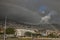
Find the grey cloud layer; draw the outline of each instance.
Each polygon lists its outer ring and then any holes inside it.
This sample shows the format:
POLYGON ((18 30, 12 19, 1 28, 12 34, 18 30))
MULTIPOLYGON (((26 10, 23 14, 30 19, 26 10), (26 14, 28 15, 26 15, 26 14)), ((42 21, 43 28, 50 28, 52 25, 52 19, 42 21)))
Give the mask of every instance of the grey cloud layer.
POLYGON ((60 23, 60 13, 59 15, 60 11, 60 1, 58 0, 37 0, 39 1, 33 0, 0 0, 0 15, 4 17, 6 14, 8 17, 8 19, 15 20, 15 21, 29 24, 39 24, 40 23, 41 15, 39 15, 38 10, 41 5, 46 5, 53 10, 55 10, 57 13, 57 15, 52 18, 51 21, 51 22, 56 23, 60 23))

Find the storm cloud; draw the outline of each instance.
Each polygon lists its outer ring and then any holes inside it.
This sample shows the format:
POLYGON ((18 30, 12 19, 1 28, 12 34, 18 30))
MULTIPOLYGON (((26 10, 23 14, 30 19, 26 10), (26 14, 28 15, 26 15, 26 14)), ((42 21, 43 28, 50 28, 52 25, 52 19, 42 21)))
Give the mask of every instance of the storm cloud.
MULTIPOLYGON (((52 10, 56 11, 57 15, 53 16, 52 15, 51 22, 51 23, 55 23, 59 24, 60 22, 60 1, 58 0, 0 0, 0 18, 5 18, 3 17, 7 16, 7 18, 18 22, 21 23, 30 24, 35 25, 39 25, 41 20, 42 15, 44 15, 44 16, 48 14, 49 13, 45 14, 41 14, 41 12, 38 12, 39 8, 41 5, 45 5, 50 9, 49 12, 52 10)), ((47 9, 47 11, 48 11, 48 10, 47 9)))

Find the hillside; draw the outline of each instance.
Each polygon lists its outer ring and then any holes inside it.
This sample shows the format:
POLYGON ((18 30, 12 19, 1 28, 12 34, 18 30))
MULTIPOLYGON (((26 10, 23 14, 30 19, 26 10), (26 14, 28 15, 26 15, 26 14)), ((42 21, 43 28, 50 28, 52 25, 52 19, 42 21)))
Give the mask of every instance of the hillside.
MULTIPOLYGON (((52 25, 58 30, 60 30, 60 25, 56 24, 45 24, 35 25, 31 25, 22 23, 18 23, 14 21, 7 21, 7 29, 9 27, 14 28, 27 29, 38 29, 41 30, 39 29, 47 30, 45 29, 55 30, 50 26, 52 25)), ((4 27, 4 21, 0 21, 0 27, 4 27)))

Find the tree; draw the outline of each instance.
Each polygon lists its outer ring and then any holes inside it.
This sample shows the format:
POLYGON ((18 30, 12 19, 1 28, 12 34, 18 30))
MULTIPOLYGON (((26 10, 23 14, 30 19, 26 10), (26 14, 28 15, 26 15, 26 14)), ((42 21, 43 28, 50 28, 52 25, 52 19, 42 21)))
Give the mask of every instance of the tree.
POLYGON ((50 34, 46 37, 57 38, 58 38, 58 36, 52 33, 50 34))
POLYGON ((30 32, 25 32, 25 36, 31 37, 32 33, 30 32))
POLYGON ((29 32, 25 32, 25 36, 31 37, 35 37, 40 36, 42 35, 40 34, 29 32))
POLYGON ((6 34, 14 34, 15 33, 14 28, 7 28, 6 30, 6 34))

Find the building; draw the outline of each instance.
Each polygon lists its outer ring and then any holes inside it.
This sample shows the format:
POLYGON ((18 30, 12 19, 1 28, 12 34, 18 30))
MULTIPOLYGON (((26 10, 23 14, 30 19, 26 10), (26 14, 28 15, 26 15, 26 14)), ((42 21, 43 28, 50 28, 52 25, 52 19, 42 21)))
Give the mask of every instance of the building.
POLYGON ((14 29, 16 30, 15 35, 16 33, 16 37, 18 37, 25 36, 25 32, 30 32, 35 33, 34 30, 22 29, 14 29))

